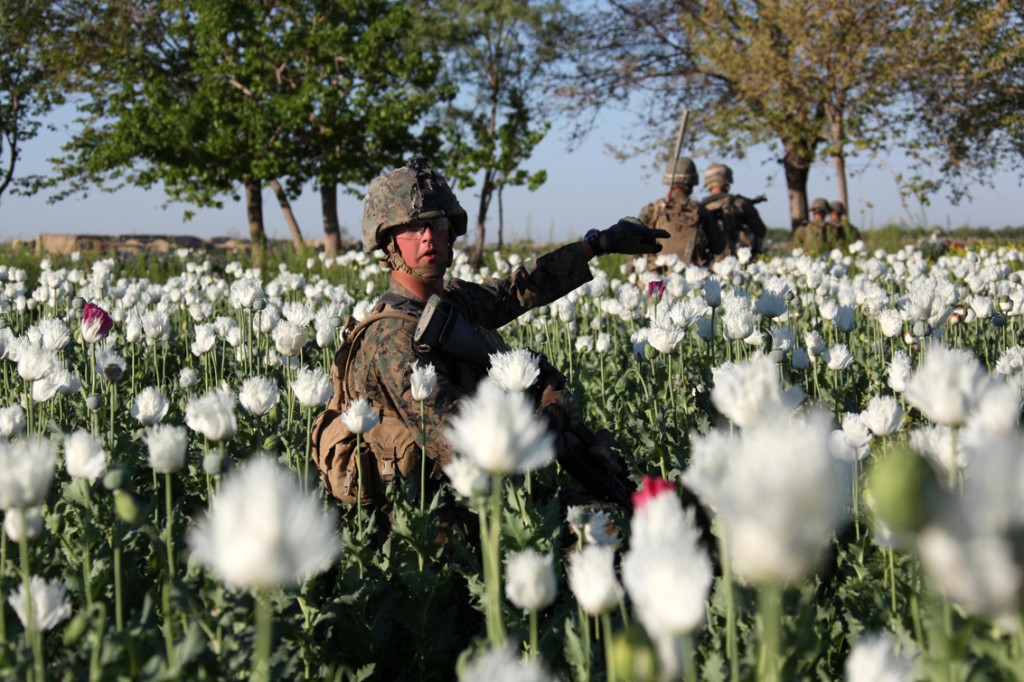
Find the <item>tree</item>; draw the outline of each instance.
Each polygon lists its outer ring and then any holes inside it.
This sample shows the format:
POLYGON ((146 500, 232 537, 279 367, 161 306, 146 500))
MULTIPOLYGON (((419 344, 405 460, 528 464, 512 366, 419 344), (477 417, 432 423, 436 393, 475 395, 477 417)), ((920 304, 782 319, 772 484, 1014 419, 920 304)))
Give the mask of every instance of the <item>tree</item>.
MULTIPOLYGON (((544 171, 528 172, 521 168, 550 127, 543 119, 548 111, 546 86, 561 54, 568 14, 558 1, 512 0, 475 0, 468 2, 442 1, 430 9, 424 20, 430 24, 437 39, 437 47, 449 51, 448 74, 460 88, 460 98, 443 113, 442 126, 448 133, 448 160, 446 170, 453 180, 463 187, 474 187, 476 175, 482 172, 477 209, 476 236, 470 259, 475 266, 481 262, 486 236, 486 223, 493 198, 507 187, 525 185, 532 191, 547 179, 544 171)), ((503 231, 499 226, 499 243, 503 231)))
MULTIPOLYGON (((69 191, 81 191, 98 181, 151 186, 160 182, 172 198, 199 205, 218 204, 221 197, 244 189, 252 243, 259 250, 264 242, 261 188, 269 183, 288 215, 289 200, 308 179, 317 179, 323 192, 341 182, 366 181, 380 171, 382 156, 389 160, 412 146, 408 120, 445 92, 432 90, 438 65, 411 46, 410 15, 397 4, 384 0, 285 0, 255 4, 244 0, 150 0, 144 3, 94 0, 78 6, 76 50, 94 68, 72 73, 72 80, 86 96, 83 124, 60 161, 60 180, 70 183, 69 191)), ((336 207, 324 202, 328 255, 337 253, 338 236, 336 207)))
POLYGON ((843 160, 847 145, 858 136, 883 128, 874 121, 883 115, 889 100, 885 88, 894 56, 887 47, 900 24, 890 22, 910 1, 853 0, 766 0, 754 3, 737 0, 609 0, 610 10, 600 9, 584 21, 575 75, 565 89, 575 110, 596 110, 615 102, 638 109, 643 127, 639 149, 664 148, 664 132, 685 105, 693 114, 693 128, 720 152, 742 156, 747 147, 764 143, 778 152, 785 174, 792 226, 802 223, 807 217, 806 181, 821 144, 830 141, 829 153, 838 158, 837 169, 844 178, 843 160), (879 83, 856 79, 857 68, 866 61, 878 61, 872 70, 879 83))
POLYGON ((47 21, 48 9, 46 3, 30 0, 5 0, 0 6, 0 199, 7 189, 29 180, 23 177, 19 183, 16 174, 22 144, 36 136, 41 125, 41 119, 59 98, 59 93, 51 87, 41 60, 35 37, 39 35, 38 27, 47 21))
POLYGON ((1010 0, 933 0, 921 3, 920 30, 914 34, 905 85, 909 98, 900 127, 903 147, 918 161, 917 175, 907 180, 910 190, 921 196, 945 184, 957 199, 969 193, 970 184, 990 182, 994 168, 1013 168, 1023 177, 1021 158, 1024 154, 1024 7, 1010 0))

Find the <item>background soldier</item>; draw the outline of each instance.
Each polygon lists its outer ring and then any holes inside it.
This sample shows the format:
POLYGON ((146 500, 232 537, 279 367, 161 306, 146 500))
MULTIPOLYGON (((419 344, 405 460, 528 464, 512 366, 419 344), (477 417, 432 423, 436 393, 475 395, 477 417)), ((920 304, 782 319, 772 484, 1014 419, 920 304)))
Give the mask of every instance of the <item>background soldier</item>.
MULTIPOLYGON (((723 164, 712 164, 705 172, 704 186, 710 193, 700 203, 709 213, 712 221, 725 236, 727 254, 736 255, 740 247, 748 246, 754 256, 762 252, 766 228, 752 200, 742 196, 730 193, 733 177, 731 169, 723 164)), ((713 259, 718 260, 726 254, 715 253, 713 259)))
POLYGON ((860 239, 860 233, 848 220, 845 204, 839 200, 835 200, 829 204, 829 220, 838 234, 838 240, 843 246, 847 246, 860 239))
POLYGON ((670 236, 659 241, 662 245, 662 253, 674 253, 682 262, 705 265, 711 261, 710 254, 724 252, 724 236, 711 221, 708 212, 690 197, 698 181, 696 166, 690 158, 682 157, 677 160, 674 167, 667 170, 663 177, 663 183, 670 186, 667 196, 645 206, 640 213, 640 220, 649 227, 665 230, 670 236))
MULTIPOLYGON (((626 218, 604 230, 590 230, 583 239, 541 256, 502 279, 491 279, 480 284, 454 279, 445 286, 444 275, 452 260, 455 240, 466 233, 467 215, 443 177, 421 157, 415 157, 406 166, 381 175, 370 184, 365 197, 362 224, 363 246, 366 252, 384 251, 383 266, 391 270, 391 284, 373 311, 391 310, 404 313, 406 318, 390 317, 374 321, 348 351, 348 364, 342 380, 351 399, 366 397, 383 415, 380 425, 366 433, 366 442, 379 459, 378 448, 396 460, 388 466, 406 475, 413 465, 404 459, 418 456, 421 441, 432 463, 431 479, 443 479, 442 467, 452 459, 452 448, 444 435, 445 424, 461 397, 472 393, 488 369, 477 358, 505 348, 495 330, 532 308, 550 303, 592 279, 588 260, 605 253, 648 254, 661 251, 657 240, 669 234, 648 228, 633 218, 626 218), (433 364, 439 381, 424 405, 425 442, 421 428, 421 405, 412 395, 410 372, 413 361, 433 364), (446 334, 435 344, 425 344, 416 334, 442 318, 446 334), (369 436, 388 423, 387 442, 376 449, 369 436), (448 317, 435 318, 444 309, 448 317)), ((632 487, 620 456, 611 449, 611 435, 603 430, 594 434, 581 424, 562 375, 542 360, 542 373, 533 396, 555 435, 558 462, 595 497, 630 507, 632 487)), ((320 467, 325 481, 332 477, 320 467)))
POLYGON ((829 235, 830 227, 826 225, 826 215, 829 210, 829 203, 823 198, 816 198, 811 203, 809 210, 810 220, 796 228, 792 236, 790 244, 792 248, 801 248, 807 255, 819 255, 830 248, 829 244, 832 240, 829 235))

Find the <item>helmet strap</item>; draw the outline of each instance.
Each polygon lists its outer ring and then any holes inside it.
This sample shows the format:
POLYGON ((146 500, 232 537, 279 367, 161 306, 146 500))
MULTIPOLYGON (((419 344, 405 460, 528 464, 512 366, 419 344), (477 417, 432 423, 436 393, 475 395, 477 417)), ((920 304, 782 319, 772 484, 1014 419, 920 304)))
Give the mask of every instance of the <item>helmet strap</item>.
POLYGON ((408 266, 401 254, 396 241, 392 238, 388 245, 386 258, 382 262, 385 267, 405 273, 420 283, 429 284, 442 280, 449 264, 451 263, 453 254, 453 246, 449 244, 448 262, 444 264, 436 264, 413 269, 408 266))

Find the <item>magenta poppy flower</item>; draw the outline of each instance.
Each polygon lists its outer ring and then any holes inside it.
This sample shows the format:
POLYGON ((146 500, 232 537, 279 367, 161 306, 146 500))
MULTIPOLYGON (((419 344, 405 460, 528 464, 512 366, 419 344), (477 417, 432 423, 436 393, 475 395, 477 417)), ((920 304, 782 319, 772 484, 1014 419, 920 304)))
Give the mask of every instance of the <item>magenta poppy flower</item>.
POLYGON ((633 500, 634 508, 638 510, 649 502, 662 494, 670 491, 674 494, 676 490, 674 484, 659 477, 647 475, 643 478, 641 489, 637 492, 633 493, 633 500))
POLYGON ((647 297, 660 297, 664 295, 666 288, 664 281, 658 280, 653 280, 648 283, 647 297))
POLYGON ((113 325, 113 321, 109 314, 100 307, 92 303, 86 303, 83 311, 82 326, 82 331, 83 339, 89 343, 94 343, 107 337, 113 325))

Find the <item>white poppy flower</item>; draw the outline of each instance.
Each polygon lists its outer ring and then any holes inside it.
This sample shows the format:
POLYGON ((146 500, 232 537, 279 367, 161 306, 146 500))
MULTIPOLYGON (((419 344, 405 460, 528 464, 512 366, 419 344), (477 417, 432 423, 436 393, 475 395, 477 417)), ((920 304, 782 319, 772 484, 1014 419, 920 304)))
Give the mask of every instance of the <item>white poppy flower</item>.
POLYGON ((294 477, 265 456, 251 460, 242 468, 227 475, 215 504, 188 535, 193 558, 213 572, 230 587, 241 589, 261 589, 297 586, 331 566, 342 548, 342 541, 336 531, 336 512, 330 508, 325 509, 316 495, 303 493, 294 477))

